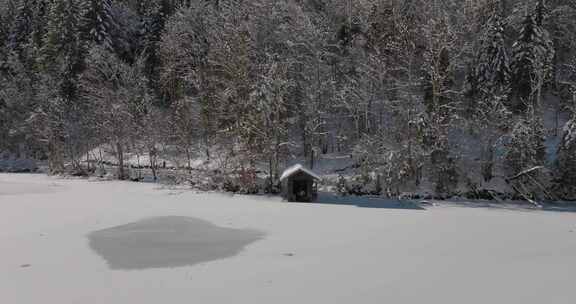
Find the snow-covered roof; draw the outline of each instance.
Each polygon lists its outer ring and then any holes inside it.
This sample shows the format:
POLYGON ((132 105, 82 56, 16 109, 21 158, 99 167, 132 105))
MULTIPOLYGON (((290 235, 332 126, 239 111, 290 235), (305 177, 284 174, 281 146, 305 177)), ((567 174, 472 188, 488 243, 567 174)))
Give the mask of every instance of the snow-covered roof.
POLYGON ((283 173, 280 178, 280 181, 284 180, 284 179, 293 175, 299 172, 303 172, 311 176, 316 179, 321 179, 320 177, 309 169, 306 168, 300 164, 296 164, 296 165, 290 167, 286 169, 283 173))

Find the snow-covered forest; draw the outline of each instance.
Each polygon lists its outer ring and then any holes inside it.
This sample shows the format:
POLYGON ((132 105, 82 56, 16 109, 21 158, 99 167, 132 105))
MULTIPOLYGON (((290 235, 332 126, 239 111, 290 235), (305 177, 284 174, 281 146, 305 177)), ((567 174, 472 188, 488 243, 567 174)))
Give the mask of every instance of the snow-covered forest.
POLYGON ((287 163, 299 161, 316 170, 327 159, 343 160, 325 184, 343 193, 376 194, 390 197, 427 191, 439 197, 462 195, 472 198, 514 198, 548 200, 576 200, 576 0, 98 0, 0 0, 0 152, 5 158, 34 159, 47 162, 50 173, 91 175, 107 169, 120 179, 131 178, 135 167, 148 169, 155 178, 161 170, 179 171, 189 182, 201 175, 222 188, 245 191, 272 191, 287 163), (257 182, 258 175, 268 180, 261 187, 257 182), (207 164, 204 171, 198 170, 197 161, 207 164), (103 150, 113 156, 113 160, 104 159, 103 150))

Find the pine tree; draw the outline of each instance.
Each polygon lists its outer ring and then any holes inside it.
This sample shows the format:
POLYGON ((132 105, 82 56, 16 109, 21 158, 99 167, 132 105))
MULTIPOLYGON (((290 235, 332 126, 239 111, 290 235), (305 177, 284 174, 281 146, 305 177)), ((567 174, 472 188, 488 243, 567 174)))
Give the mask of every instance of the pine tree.
POLYGON ((495 96, 499 96, 507 94, 510 83, 511 73, 510 71, 509 60, 505 43, 504 25, 499 14, 495 14, 488 23, 488 27, 481 41, 480 49, 477 54, 477 64, 474 73, 474 79, 481 94, 486 95, 490 97, 495 96))
POLYGON ((142 50, 142 54, 146 59, 146 72, 150 86, 159 97, 158 101, 161 106, 168 106, 167 99, 162 96, 160 81, 159 77, 160 73, 161 62, 158 48, 161 40, 162 34, 168 18, 174 11, 173 7, 170 2, 166 0, 156 1, 147 0, 140 3, 138 8, 138 12, 141 17, 141 24, 140 37, 142 50))
POLYGON ((44 38, 46 34, 46 27, 50 5, 50 0, 36 0, 36 2, 33 13, 33 18, 31 38, 31 46, 34 52, 38 52, 42 47, 44 38))
POLYGON ((537 25, 541 27, 544 26, 544 23, 549 13, 549 10, 545 3, 545 0, 538 0, 538 2, 535 9, 535 21, 537 25))
POLYGON ((112 4, 112 0, 86 0, 87 2, 85 5, 87 9, 84 18, 85 23, 83 27, 84 37, 85 40, 90 41, 102 46, 108 50, 112 50, 112 45, 111 32, 114 26, 113 23, 114 21, 111 14, 112 4))
POLYGON ((34 0, 22 0, 17 7, 16 16, 9 33, 8 42, 8 47, 10 51, 18 54, 21 60, 25 57, 26 49, 29 43, 33 29, 32 27, 34 14, 33 10, 34 8, 34 0))
POLYGON ((83 69, 86 47, 81 36, 82 18, 84 14, 80 0, 63 0, 52 2, 50 8, 46 34, 43 40, 42 56, 40 60, 43 68, 50 74, 60 80, 61 97, 69 100, 74 99, 76 92, 75 85, 76 79, 83 69))
POLYGON ((566 124, 562 140, 558 149, 557 156, 558 154, 556 165, 556 181, 555 192, 559 194, 563 199, 572 200, 576 200, 576 121, 576 117, 575 117, 566 124))
POLYGON ((207 94, 202 75, 207 64, 207 56, 210 49, 210 45, 208 41, 209 17, 209 8, 205 3, 200 5, 185 9, 181 9, 177 15, 170 19, 163 34, 162 41, 159 47, 159 55, 162 61, 162 71, 161 75, 162 93, 165 98, 170 102, 180 99, 186 91, 193 91, 200 95, 207 94))
POLYGON ((522 112, 526 110, 528 105, 532 105, 538 107, 544 84, 550 77, 552 69, 554 54, 554 47, 547 31, 540 26, 533 15, 530 14, 525 17, 519 39, 513 44, 513 57, 511 67, 512 71, 513 97, 511 109, 516 112, 522 112))
POLYGON ((47 25, 39 60, 39 65, 44 77, 43 84, 48 92, 47 100, 41 106, 42 112, 47 114, 49 123, 46 127, 49 131, 48 144, 50 172, 55 173, 61 173, 64 169, 65 150, 73 151, 72 147, 65 145, 71 143, 66 140, 81 138, 82 128, 77 124, 83 116, 82 107, 86 105, 80 102, 78 86, 79 76, 84 68, 85 46, 81 36, 82 18, 84 14, 81 0, 63 0, 50 2, 47 25))
POLYGON ((7 58, 8 52, 6 41, 8 36, 8 32, 7 30, 8 26, 8 22, 7 22, 0 12, 0 74, 4 70, 6 66, 5 66, 7 58))

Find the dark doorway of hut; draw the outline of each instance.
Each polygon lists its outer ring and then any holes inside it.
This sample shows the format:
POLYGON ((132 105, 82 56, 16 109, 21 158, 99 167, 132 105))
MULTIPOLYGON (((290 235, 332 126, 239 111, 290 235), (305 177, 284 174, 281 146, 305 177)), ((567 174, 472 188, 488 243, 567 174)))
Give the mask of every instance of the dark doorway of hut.
POLYGON ((295 180, 294 183, 293 187, 294 189, 293 190, 295 194, 295 200, 298 202, 303 202, 307 201, 308 197, 307 192, 307 185, 306 181, 299 180, 295 180))
POLYGON ((286 169, 283 173, 280 179, 282 186, 282 196, 286 201, 293 202, 311 202, 316 200, 317 196, 317 181, 320 179, 318 175, 303 166, 299 164, 286 169))

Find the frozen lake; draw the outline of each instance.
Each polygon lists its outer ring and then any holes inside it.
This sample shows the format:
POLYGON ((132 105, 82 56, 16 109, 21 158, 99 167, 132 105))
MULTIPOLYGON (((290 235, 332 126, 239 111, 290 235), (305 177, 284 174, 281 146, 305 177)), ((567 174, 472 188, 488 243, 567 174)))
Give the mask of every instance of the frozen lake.
POLYGON ((424 209, 396 203, 378 205, 368 201, 334 200, 325 197, 319 204, 288 204, 274 198, 200 194, 185 191, 163 189, 151 184, 56 179, 40 175, 0 174, 0 297, 0 303, 28 304, 45 303, 104 303, 108 304, 143 303, 465 303, 572 303, 576 300, 573 290, 576 274, 576 213, 485 208, 470 208, 441 205, 424 209))
POLYGON ((231 257, 239 253, 245 246, 262 238, 263 234, 257 231, 225 228, 216 226, 206 221, 188 217, 170 216, 150 218, 128 224, 89 233, 90 247, 107 261, 111 269, 130 270, 154 268, 171 268, 195 265, 201 263, 231 257))

